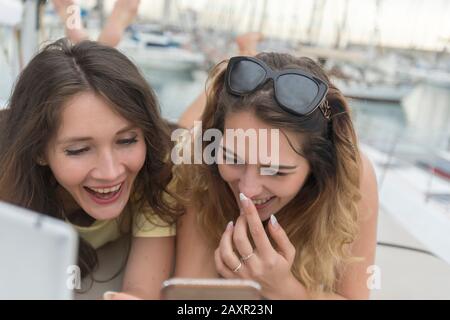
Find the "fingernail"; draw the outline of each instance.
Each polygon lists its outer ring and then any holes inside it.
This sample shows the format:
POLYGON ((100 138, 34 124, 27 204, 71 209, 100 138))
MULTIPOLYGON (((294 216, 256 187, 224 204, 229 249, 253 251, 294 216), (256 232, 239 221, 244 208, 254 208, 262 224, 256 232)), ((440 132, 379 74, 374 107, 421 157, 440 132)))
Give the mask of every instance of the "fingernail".
POLYGON ((226 230, 227 228, 227 230, 232 228, 233 226, 233 221, 230 221, 227 225, 226 230))
POLYGON ((113 298, 117 292, 110 291, 106 291, 103 295, 103 300, 113 300, 113 298))
POLYGON ((275 216, 272 214, 270 218, 270 223, 271 221, 272 226, 276 227, 278 226, 278 222, 275 216))
POLYGON ((240 200, 243 204, 246 207, 248 204, 248 198, 242 193, 240 193, 239 196, 240 200))

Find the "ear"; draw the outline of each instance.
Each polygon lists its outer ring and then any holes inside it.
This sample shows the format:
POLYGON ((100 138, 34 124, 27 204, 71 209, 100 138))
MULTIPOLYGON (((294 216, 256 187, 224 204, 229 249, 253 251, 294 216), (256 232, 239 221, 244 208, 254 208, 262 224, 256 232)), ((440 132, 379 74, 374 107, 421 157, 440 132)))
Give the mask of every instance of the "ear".
POLYGON ((47 166, 48 164, 46 160, 41 156, 39 156, 36 159, 36 163, 37 161, 38 165, 43 166, 47 166))

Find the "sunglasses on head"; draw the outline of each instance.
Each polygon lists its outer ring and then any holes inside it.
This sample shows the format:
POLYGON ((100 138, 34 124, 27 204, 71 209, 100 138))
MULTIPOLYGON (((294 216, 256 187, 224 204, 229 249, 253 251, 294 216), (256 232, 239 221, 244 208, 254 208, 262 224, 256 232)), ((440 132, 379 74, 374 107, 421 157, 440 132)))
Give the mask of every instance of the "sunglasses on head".
POLYGON ((277 71, 272 70, 269 66, 262 61, 256 58, 243 56, 238 56, 230 59, 226 71, 226 86, 229 93, 239 96, 243 96, 259 89, 269 80, 273 80, 275 99, 281 108, 287 112, 299 116, 308 116, 319 107, 326 119, 330 121, 331 115, 330 108, 325 98, 328 91, 328 87, 326 83, 320 79, 299 69, 288 69, 277 71))

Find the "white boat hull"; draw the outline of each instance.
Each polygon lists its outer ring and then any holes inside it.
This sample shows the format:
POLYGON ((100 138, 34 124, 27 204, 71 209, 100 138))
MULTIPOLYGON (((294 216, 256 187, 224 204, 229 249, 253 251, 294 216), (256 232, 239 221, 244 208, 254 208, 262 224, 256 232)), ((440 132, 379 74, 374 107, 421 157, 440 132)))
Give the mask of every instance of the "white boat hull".
POLYGON ((160 69, 174 71, 189 71, 201 67, 205 62, 203 55, 190 52, 186 50, 178 48, 165 47, 159 48, 160 47, 142 48, 140 47, 136 48, 125 47, 119 48, 123 52, 131 59, 138 64, 141 68, 160 69))
POLYGON ((399 85, 399 86, 384 84, 368 84, 363 82, 351 81, 346 81, 339 79, 333 79, 333 82, 336 86, 346 97, 356 99, 374 101, 394 103, 398 103, 412 91, 413 86, 409 85, 399 85))

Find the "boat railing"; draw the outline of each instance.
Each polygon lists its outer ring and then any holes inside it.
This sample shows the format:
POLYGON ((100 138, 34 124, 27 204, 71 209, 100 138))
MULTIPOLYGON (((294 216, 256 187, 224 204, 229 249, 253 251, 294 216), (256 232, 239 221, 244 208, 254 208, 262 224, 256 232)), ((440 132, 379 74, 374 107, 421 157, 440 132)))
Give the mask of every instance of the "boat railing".
POLYGON ((379 156, 375 159, 377 163, 379 188, 383 188, 383 184, 390 174, 394 173, 400 177, 404 177, 417 192, 416 196, 422 197, 426 202, 437 201, 448 213, 450 219, 450 154, 447 149, 450 139, 450 132, 430 129, 426 133, 411 126, 402 128, 380 123, 373 119, 368 118, 368 120, 359 125, 356 130, 361 143, 377 150, 379 156))

